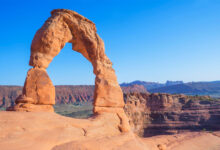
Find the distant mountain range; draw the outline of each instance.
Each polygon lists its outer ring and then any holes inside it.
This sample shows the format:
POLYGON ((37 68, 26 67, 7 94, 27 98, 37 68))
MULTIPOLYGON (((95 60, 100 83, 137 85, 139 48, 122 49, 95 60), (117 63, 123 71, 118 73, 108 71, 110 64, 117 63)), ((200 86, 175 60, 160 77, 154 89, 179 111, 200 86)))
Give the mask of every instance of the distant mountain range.
POLYGON ((125 83, 119 84, 123 87, 125 87, 133 85, 142 85, 148 90, 149 90, 162 87, 174 85, 180 84, 184 84, 184 82, 182 81, 167 81, 165 84, 156 82, 150 82, 135 80, 137 81, 134 81, 129 83, 125 83))
POLYGON ((149 93, 164 93, 177 94, 196 95, 209 95, 213 97, 220 97, 220 81, 202 82, 191 82, 185 83, 182 81, 168 81, 165 83, 150 82, 140 81, 137 80, 130 83, 123 83, 121 84, 122 88, 124 86, 139 85, 143 85, 149 93))

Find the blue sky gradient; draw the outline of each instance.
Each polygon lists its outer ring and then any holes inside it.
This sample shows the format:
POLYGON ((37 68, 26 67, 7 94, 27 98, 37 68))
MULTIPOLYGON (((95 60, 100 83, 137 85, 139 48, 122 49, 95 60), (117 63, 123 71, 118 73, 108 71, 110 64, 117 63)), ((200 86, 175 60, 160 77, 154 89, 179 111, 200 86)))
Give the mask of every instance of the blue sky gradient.
MULTIPOLYGON (((31 68, 28 64, 29 60, 31 42, 36 32, 50 15, 50 11, 57 8, 71 9, 77 12, 91 20, 96 24, 98 33, 105 43, 106 53, 113 63, 113 67, 116 71, 119 83, 137 80, 164 82, 167 80, 182 80, 186 82, 193 81, 205 81, 220 80, 220 1, 218 0, 119 0, 113 0, 109 1, 101 0, 95 0, 91 1, 87 0, 53 0, 23 1, 1 0, 0 11, 1 15, 0 34, 0 85, 23 85, 28 69, 31 68)), ((71 44, 67 44, 60 54, 55 58, 47 70, 50 77, 55 85, 66 84, 70 85, 85 84, 94 84, 94 77, 91 64, 79 53, 72 51, 71 44)))

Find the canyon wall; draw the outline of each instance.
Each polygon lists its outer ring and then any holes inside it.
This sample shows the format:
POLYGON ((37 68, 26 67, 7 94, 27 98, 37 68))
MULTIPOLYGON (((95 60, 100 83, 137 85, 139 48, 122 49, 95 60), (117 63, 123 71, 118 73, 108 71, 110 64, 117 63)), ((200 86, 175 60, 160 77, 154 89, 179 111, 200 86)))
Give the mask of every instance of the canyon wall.
MULTIPOLYGON (((124 94, 124 99, 126 104, 124 109, 126 113, 129 118, 130 124, 134 132, 141 136, 148 136, 160 134, 170 134, 184 131, 207 130, 220 130, 220 100, 214 99, 207 96, 189 96, 178 94, 179 95, 161 94, 150 94, 145 91, 142 86, 129 86, 127 87, 122 87, 124 94)), ((92 102, 93 98, 94 86, 91 86, 56 86, 56 104, 74 104, 80 102, 92 102)), ((15 98, 21 93, 22 87, 18 87, 0 86, 0 107, 4 108, 14 103, 15 98)))
MULTIPOLYGON (((56 97, 55 100, 56 104, 72 104, 82 102, 91 102, 93 101, 95 86, 91 85, 61 85, 59 86, 55 86, 56 93, 56 97)), ((3 109, 8 107, 14 104, 15 99, 22 93, 22 86, 0 86, 0 110, 1 108, 3 109)), ((121 87, 124 94, 125 93, 136 92, 147 93, 147 92, 143 85, 132 85, 130 86, 125 86, 121 87)))
POLYGON ((214 131, 215 130, 220 130, 220 100, 210 98, 209 96, 189 96, 178 94, 179 95, 161 94, 129 93, 124 95, 125 103, 126 101, 125 111, 128 116, 133 130, 138 134, 142 136, 150 136, 162 134, 170 134, 187 131, 206 130, 214 131))

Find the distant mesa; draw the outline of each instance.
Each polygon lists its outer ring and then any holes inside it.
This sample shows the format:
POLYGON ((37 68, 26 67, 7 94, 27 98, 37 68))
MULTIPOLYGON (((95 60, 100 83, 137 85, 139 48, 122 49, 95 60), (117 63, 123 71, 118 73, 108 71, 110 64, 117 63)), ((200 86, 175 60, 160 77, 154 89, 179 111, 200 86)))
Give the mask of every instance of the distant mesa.
POLYGON ((167 80, 166 83, 153 82, 149 82, 137 80, 129 83, 122 83, 121 86, 125 86, 136 85, 143 85, 146 89, 147 90, 158 88, 166 86, 174 85, 183 84, 185 83, 182 81, 171 81, 167 80))
POLYGON ((172 81, 166 80, 168 81, 164 84, 167 86, 174 85, 183 84, 185 82, 181 81, 172 81))
MULTIPOLYGON (((91 104, 94 100, 94 94, 95 86, 93 85, 59 85, 55 86, 55 94, 56 92, 55 103, 58 104, 75 104, 87 102, 91 102, 91 104)), ((12 106, 15 104, 15 100, 18 96, 22 94, 22 91, 23 87, 21 86, 0 86, 0 109, 4 109, 6 107, 12 106)), ((142 93, 148 93, 146 89, 145 89, 143 85, 132 85, 128 86, 121 87, 123 93, 129 93, 133 92, 142 93)))
POLYGON ((143 85, 148 92, 153 93, 164 93, 177 94, 196 95, 208 95, 212 97, 220 97, 220 81, 213 81, 207 82, 203 81, 199 82, 191 82, 185 83, 182 81, 167 81, 166 83, 150 82, 141 81, 137 80, 129 83, 122 83, 121 85, 122 87, 129 86, 137 84, 138 85, 143 85))

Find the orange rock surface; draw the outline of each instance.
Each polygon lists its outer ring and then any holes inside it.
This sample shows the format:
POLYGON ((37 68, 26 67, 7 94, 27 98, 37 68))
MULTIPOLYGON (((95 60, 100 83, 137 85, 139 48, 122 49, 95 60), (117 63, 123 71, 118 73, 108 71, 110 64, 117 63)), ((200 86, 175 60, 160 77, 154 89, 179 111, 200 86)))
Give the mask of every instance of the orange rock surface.
MULTIPOLYGON (((61 50, 67 42, 72 43, 73 49, 74 50, 81 53, 85 57, 92 63, 94 72, 96 76, 95 82, 94 105, 98 107, 116 107, 123 108, 124 104, 122 91, 117 81, 117 78, 111 62, 105 54, 104 44, 103 42, 96 32, 96 28, 94 23, 84 17, 73 11, 62 9, 52 10, 51 16, 37 32, 32 42, 31 48, 31 52, 30 65, 35 68, 32 70, 46 69, 56 55, 58 55, 61 50)), ((39 80, 32 77, 27 77, 23 92, 26 97, 31 97, 36 104, 42 104, 47 103, 54 104, 54 93, 50 92, 54 89, 53 88, 49 79, 43 83, 39 82, 32 88, 26 86, 33 84, 34 80, 39 80), (36 99, 35 87, 41 87, 45 85, 49 86, 44 88, 45 92, 42 96, 49 96, 48 98, 44 97, 43 101, 40 97, 40 100, 36 99)), ((34 73, 30 70, 29 74, 34 73)), ((40 75, 36 78, 41 78, 41 75, 40 75)), ((42 77, 46 75, 46 71, 45 73, 42 77)))
POLYGON ((3 150, 114 150, 135 150, 133 149, 142 150, 148 150, 144 143, 136 136, 130 131, 125 133, 121 133, 119 129, 118 125, 121 121, 116 113, 103 113, 94 117, 87 119, 77 119, 61 116, 52 112, 13 112, 0 112, 0 149, 3 150))
POLYGON ((31 54, 30 65, 34 67, 47 68, 55 56, 58 55, 61 50, 67 42, 72 43, 72 49, 82 54, 86 59, 92 63, 93 67, 93 71, 96 76, 95 83, 95 95, 94 93, 95 103, 94 101, 95 106, 108 107, 123 107, 124 105, 123 96, 122 91, 117 81, 117 78, 113 69, 112 64, 108 57, 105 55, 105 51, 104 44, 102 40, 96 32, 96 28, 94 23, 84 17, 73 11, 62 9, 58 9, 51 12, 52 15, 45 23, 37 32, 32 42, 31 49, 31 54))
POLYGON ((161 150, 163 147, 163 150, 219 150, 220 146, 220 132, 193 132, 171 135, 164 135, 145 138, 139 138, 131 132, 121 133, 116 126, 121 122, 116 113, 103 113, 95 117, 87 119, 77 119, 65 117, 51 112, 1 112, 0 114, 0 149, 3 150, 161 150))
POLYGON ((22 111, 54 111, 52 106, 55 102, 55 89, 46 71, 46 69, 52 61, 55 56, 59 54, 59 53, 66 43, 72 43, 72 49, 82 54, 93 66, 93 71, 96 76, 95 80, 94 103, 94 113, 100 115, 103 113, 115 113, 120 120, 121 120, 117 127, 123 132, 131 130, 126 116, 123 109, 124 105, 123 94, 116 77, 114 69, 112 67, 112 63, 106 55, 105 52, 104 43, 96 32, 96 28, 94 23, 84 17, 73 11, 64 9, 56 9, 51 12, 51 16, 37 32, 34 37, 31 47, 31 55, 29 64, 35 68, 29 70, 23 90, 22 95, 17 98, 16 105, 7 110, 22 111))

